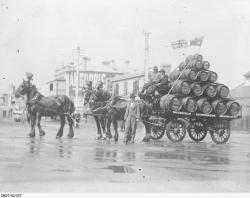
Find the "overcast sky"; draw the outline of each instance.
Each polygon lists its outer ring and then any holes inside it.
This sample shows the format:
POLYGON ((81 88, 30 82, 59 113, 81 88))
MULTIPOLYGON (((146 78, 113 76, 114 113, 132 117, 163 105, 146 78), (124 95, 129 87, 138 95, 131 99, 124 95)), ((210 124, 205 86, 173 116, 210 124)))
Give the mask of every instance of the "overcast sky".
POLYGON ((219 73, 219 82, 224 83, 232 88, 244 81, 243 74, 250 71, 250 1, 246 0, 209 0, 205 1, 197 0, 167 0, 161 1, 155 0, 49 0, 0 0, 0 65, 1 70, 0 89, 8 83, 19 84, 27 71, 34 73, 34 83, 40 85, 52 79, 55 70, 61 62, 70 62, 72 58, 72 49, 79 45, 84 51, 86 56, 91 58, 90 66, 99 66, 101 61, 114 59, 117 65, 124 65, 124 60, 130 60, 131 65, 143 69, 144 59, 144 30, 151 32, 150 37, 150 65, 159 65, 163 63, 170 63, 174 69, 184 58, 183 53, 190 54, 197 52, 198 47, 191 47, 187 49, 173 50, 169 43, 178 39, 190 39, 204 35, 205 37, 200 53, 211 63, 211 69, 219 73))

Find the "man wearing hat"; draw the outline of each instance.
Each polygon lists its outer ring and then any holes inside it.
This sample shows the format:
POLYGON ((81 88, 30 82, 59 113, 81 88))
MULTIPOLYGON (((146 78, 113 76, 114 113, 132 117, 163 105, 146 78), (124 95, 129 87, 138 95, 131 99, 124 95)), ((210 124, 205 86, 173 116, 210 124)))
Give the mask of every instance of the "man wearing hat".
POLYGON ((158 67, 155 65, 153 68, 153 72, 150 73, 149 78, 149 82, 158 82, 160 80, 161 76, 158 70, 158 67))
POLYGON ((137 122, 139 121, 140 115, 140 110, 138 102, 135 101, 135 95, 136 94, 132 93, 130 95, 130 101, 127 105, 125 115, 124 114, 125 126, 124 143, 127 143, 131 138, 131 142, 134 143, 135 135, 136 134, 137 122))
POLYGON ((88 90, 92 90, 93 89, 92 86, 92 81, 87 81, 86 83, 86 87, 83 87, 83 89, 88 90))
POLYGON ((158 83, 161 78, 161 75, 159 71, 158 72, 158 67, 155 65, 153 68, 153 73, 152 71, 149 75, 149 82, 144 84, 144 86, 143 86, 141 91, 140 92, 140 97, 143 99, 148 98, 150 94, 151 93, 147 93, 152 91, 149 90, 150 87, 156 85, 154 84, 158 83))
POLYGON ((30 83, 31 80, 33 80, 33 74, 28 72, 26 72, 26 77, 28 82, 30 83))
POLYGON ((158 72, 160 73, 160 78, 153 87, 152 85, 151 87, 150 94, 154 95, 153 96, 153 98, 158 97, 158 94, 156 94, 157 92, 155 91, 160 89, 163 90, 168 90, 168 82, 169 84, 168 77, 164 69, 162 69, 158 72))
POLYGON ((159 82, 158 80, 158 85, 164 85, 168 84, 168 75, 167 77, 166 73, 164 69, 161 69, 159 72, 161 76, 159 82))

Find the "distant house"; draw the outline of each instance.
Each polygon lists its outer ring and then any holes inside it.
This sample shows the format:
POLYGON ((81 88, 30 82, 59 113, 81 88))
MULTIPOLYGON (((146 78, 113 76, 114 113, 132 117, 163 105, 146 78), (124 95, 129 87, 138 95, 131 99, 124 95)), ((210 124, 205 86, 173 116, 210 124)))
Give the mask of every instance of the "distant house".
POLYGON ((126 74, 110 79, 112 86, 112 93, 117 96, 127 96, 131 93, 133 92, 133 93, 137 94, 138 92, 142 87, 144 83, 144 72, 138 72, 130 74, 126 74))
POLYGON ((245 82, 244 82, 235 88, 231 90, 231 96, 238 102, 239 102, 242 107, 242 119, 239 119, 232 122, 232 128, 243 130, 250 130, 250 72, 249 72, 244 75, 245 78, 245 82))

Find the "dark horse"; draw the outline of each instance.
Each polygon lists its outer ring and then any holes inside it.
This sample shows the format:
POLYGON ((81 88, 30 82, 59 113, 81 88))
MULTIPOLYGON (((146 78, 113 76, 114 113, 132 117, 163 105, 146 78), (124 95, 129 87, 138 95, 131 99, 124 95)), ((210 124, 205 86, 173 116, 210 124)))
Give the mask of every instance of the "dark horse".
POLYGON ((69 127, 69 132, 68 137, 71 138, 74 136, 73 124, 73 120, 72 117, 75 110, 74 103, 65 95, 61 95, 55 96, 45 97, 37 91, 36 87, 28 81, 23 80, 23 81, 16 91, 15 95, 16 97, 20 97, 20 95, 26 95, 27 97, 27 103, 26 101, 29 117, 30 115, 31 128, 31 132, 27 135, 30 137, 34 137, 35 135, 35 128, 36 122, 39 129, 39 132, 40 136, 44 136, 45 134, 44 130, 42 128, 40 123, 42 115, 43 116, 52 116, 59 115, 60 117, 61 125, 56 136, 58 138, 59 138, 63 135, 63 131, 65 123, 65 117, 66 115, 68 121, 69 127))
MULTIPOLYGON (((118 129, 117 131, 118 125, 118 121, 121 120, 123 121, 124 120, 124 116, 126 109, 126 105, 127 107, 128 100, 125 99, 120 97, 121 96, 115 96, 117 97, 112 97, 112 98, 107 106, 107 114, 108 118, 107 123, 107 134, 110 134, 111 137, 111 132, 110 127, 112 122, 113 123, 113 127, 115 131, 114 140, 117 141, 118 141, 118 129)), ((149 118, 152 113, 152 106, 148 103, 143 100, 138 100, 139 105, 141 114, 141 121, 143 122, 146 132, 145 136, 143 139, 144 142, 148 142, 151 138, 150 131, 151 127, 149 118)))
POLYGON ((87 90, 84 95, 84 106, 89 105, 90 111, 91 111, 91 115, 94 117, 97 127, 97 135, 96 139, 100 139, 104 137, 102 136, 105 135, 104 139, 108 138, 112 138, 110 136, 110 134, 106 133, 106 122, 107 118, 106 113, 107 113, 106 108, 107 101, 110 99, 111 95, 107 91, 103 90, 87 90), (103 135, 102 133, 103 130, 103 135))

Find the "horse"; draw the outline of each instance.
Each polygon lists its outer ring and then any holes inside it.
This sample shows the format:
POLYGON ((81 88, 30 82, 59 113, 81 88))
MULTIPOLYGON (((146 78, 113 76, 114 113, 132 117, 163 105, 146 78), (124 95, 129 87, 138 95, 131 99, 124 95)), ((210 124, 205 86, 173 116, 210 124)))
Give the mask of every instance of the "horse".
POLYGON ((118 122, 119 120, 124 121, 124 117, 126 109, 127 103, 128 101, 125 99, 119 96, 117 96, 111 98, 106 106, 107 108, 107 135, 108 133, 110 137, 112 137, 111 130, 110 131, 111 124, 112 122, 115 133, 114 137, 114 141, 118 141, 118 136, 119 138, 118 131, 118 122))
POLYGON ((40 123, 42 116, 54 116, 59 115, 60 119, 61 125, 55 138, 59 138, 63 135, 63 131, 65 123, 65 115, 67 118, 69 126, 69 130, 68 137, 72 139, 74 135, 73 124, 74 122, 72 118, 73 114, 75 110, 74 103, 70 100, 68 96, 64 95, 59 95, 46 97, 41 94, 34 85, 27 81, 23 80, 23 81, 18 88, 15 93, 15 97, 19 97, 22 95, 26 95, 27 99, 26 104, 29 117, 30 117, 31 131, 28 135, 28 137, 35 137, 35 126, 37 121, 37 128, 38 126, 40 136, 44 136, 45 132, 42 128, 40 123))
MULTIPOLYGON (((124 115, 126 110, 127 104, 129 101, 125 99, 120 97, 121 96, 116 96, 111 99, 107 108, 108 112, 107 114, 108 118, 107 123, 107 134, 110 134, 111 137, 111 132, 110 127, 112 122, 115 133, 114 138, 115 141, 118 141, 118 121, 120 120, 124 121, 124 115)), ((150 133, 151 127, 149 118, 152 113, 152 105, 151 105, 145 101, 140 99, 141 100, 137 100, 137 101, 139 104, 141 114, 140 116, 142 121, 145 128, 145 136, 142 141, 145 142, 146 142, 150 141, 151 137, 150 133)))
POLYGON ((106 132, 106 108, 107 101, 110 99, 111 95, 108 91, 102 90, 87 90, 84 95, 83 100, 84 106, 88 105, 91 112, 95 120, 97 128, 97 135, 96 139, 110 139, 111 137, 111 135, 106 132), (103 135, 107 136, 103 138, 103 135), (102 132, 103 130, 103 134, 102 132))

